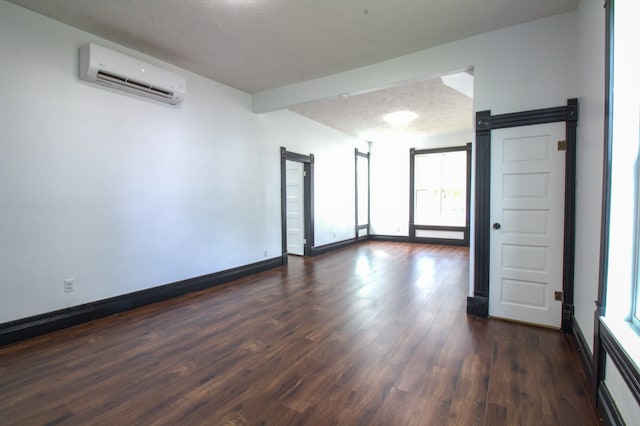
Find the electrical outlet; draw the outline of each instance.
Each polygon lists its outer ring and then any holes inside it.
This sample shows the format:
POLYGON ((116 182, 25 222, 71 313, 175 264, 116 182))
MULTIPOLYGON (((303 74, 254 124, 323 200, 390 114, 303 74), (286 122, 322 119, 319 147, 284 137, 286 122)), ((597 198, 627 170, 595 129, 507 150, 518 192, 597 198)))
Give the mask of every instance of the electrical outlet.
POLYGON ((64 291, 67 292, 73 292, 75 288, 74 287, 74 279, 65 279, 64 282, 64 291))
POLYGON ((264 257, 266 258, 268 255, 268 251, 266 250, 264 250, 264 257))

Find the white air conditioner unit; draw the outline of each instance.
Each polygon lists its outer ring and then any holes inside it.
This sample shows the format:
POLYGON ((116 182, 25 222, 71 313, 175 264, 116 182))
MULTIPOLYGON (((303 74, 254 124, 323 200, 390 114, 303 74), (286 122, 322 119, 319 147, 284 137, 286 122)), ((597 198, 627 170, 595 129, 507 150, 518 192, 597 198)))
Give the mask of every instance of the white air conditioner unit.
POLYGON ((186 88, 186 83, 184 77, 101 46, 92 43, 79 48, 79 76, 81 80, 130 93, 162 102, 174 105, 181 103, 184 99, 186 88))

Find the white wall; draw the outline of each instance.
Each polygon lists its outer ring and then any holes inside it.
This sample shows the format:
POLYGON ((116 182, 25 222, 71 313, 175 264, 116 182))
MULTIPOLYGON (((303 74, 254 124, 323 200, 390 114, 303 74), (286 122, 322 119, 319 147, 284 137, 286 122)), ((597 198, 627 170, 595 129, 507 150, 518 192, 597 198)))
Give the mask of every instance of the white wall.
POLYGON ((605 90, 604 61, 605 11, 600 0, 581 0, 578 12, 579 28, 579 95, 579 118, 577 132, 576 220, 575 287, 574 300, 576 320, 587 342, 593 351, 593 341, 595 302, 597 297, 599 269, 603 163, 604 133, 604 102, 605 90))
POLYGON ((403 236, 409 236, 409 209, 410 173, 409 169, 411 148, 422 149, 463 146, 470 142, 473 136, 471 130, 463 131, 431 136, 416 140, 401 140, 372 143, 370 165, 371 195, 370 205, 371 215, 371 233, 380 235, 403 236))
POLYGON ((326 77, 299 83, 258 93, 253 96, 253 110, 259 112, 279 109, 314 100, 338 96, 343 93, 358 93, 438 76, 458 70, 474 69, 474 111, 489 109, 495 114, 561 105, 565 105, 567 98, 577 96, 575 47, 577 38, 576 13, 571 12, 475 36, 383 62, 326 77))
POLYGON ((252 112, 250 95, 139 54, 0 0, 0 81, 3 101, 0 105, 0 260, 0 323, 63 308, 280 256, 280 145, 291 150, 316 153, 316 224, 318 244, 341 240, 354 225, 353 185, 342 187, 327 177, 329 168, 342 179, 354 179, 353 149, 359 141, 287 112, 258 116, 252 112), (93 41, 186 75, 187 100, 176 108, 95 87, 78 81, 77 47, 93 41), (332 189, 343 203, 338 211, 325 207, 332 189), (64 294, 62 280, 74 277, 76 291, 64 294))
POLYGON ((640 424, 640 407, 620 373, 613 362, 607 357, 605 369, 605 382, 610 393, 615 402, 617 408, 624 421, 628 425, 636 425, 640 424))
MULTIPOLYGON (((369 152, 366 142, 335 130, 288 110, 282 110, 259 115, 259 128, 263 146, 270 154, 277 153, 277 158, 265 162, 266 174, 270 176, 278 176, 277 182, 279 186, 280 169, 279 150, 281 146, 289 151, 305 155, 314 154, 314 205, 315 247, 352 238, 355 234, 355 150, 356 146, 361 152, 369 152)), ((279 194, 272 199, 279 201, 279 194)), ((280 220, 278 204, 278 225, 280 220)))

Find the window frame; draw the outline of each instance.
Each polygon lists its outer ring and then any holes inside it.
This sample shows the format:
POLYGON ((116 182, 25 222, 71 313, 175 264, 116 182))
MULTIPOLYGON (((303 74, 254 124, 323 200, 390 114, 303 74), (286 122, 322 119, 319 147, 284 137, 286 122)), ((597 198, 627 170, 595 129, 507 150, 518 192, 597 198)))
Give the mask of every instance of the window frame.
POLYGON ((413 242, 418 242, 449 245, 469 246, 470 234, 470 211, 471 189, 471 142, 465 145, 453 146, 440 148, 422 149, 410 148, 410 155, 409 224, 409 239, 413 242), (421 155, 454 152, 459 152, 466 151, 466 180, 465 221, 465 226, 455 226, 423 225, 415 223, 415 173, 416 169, 415 164, 415 157, 421 155), (463 237, 460 239, 441 237, 425 237, 417 236, 417 231, 440 231, 445 233, 452 232, 461 232, 463 237))
MULTIPOLYGON (((630 48, 627 41, 616 43, 616 15, 613 0, 607 3, 607 20, 606 85, 605 142, 603 196, 603 219, 599 299, 600 315, 606 317, 610 322, 622 319, 635 329, 636 333, 640 333, 640 318, 636 315, 640 302, 640 173, 638 162, 640 155, 640 128, 636 129, 630 125, 635 114, 638 114, 640 125, 640 105, 635 104, 640 93, 620 89, 629 81, 624 56, 620 56, 621 46, 626 46, 627 52, 630 48), (621 197, 620 185, 630 181, 635 185, 621 197), (607 313, 607 305, 615 304, 615 308, 607 313), (620 235, 630 235, 629 240, 620 237, 620 235), (630 198, 629 204, 620 200, 630 198), (615 262, 615 268, 608 267, 615 262), (622 79, 615 85, 618 78, 622 79), (615 66, 622 61, 622 65, 615 66)), ((635 90, 640 90, 637 84, 635 90)))
MULTIPOLYGON (((633 266, 633 279, 631 289, 631 297, 632 297, 629 316, 629 321, 636 333, 640 334, 640 166, 637 160, 635 168, 635 179, 636 183, 635 200, 635 220, 633 256, 634 261, 633 266)), ((638 148, 638 160, 640 160, 640 142, 638 148)), ((640 104, 637 111, 640 117, 640 104)), ((640 137, 640 128, 637 135, 640 137)))
MULTIPOLYGON (((600 263, 600 271, 594 321, 594 347, 591 367, 593 396, 598 405, 602 405, 610 420, 612 414, 620 414, 612 399, 602 397, 608 393, 606 380, 607 360, 611 361, 628 387, 632 396, 640 404, 640 348, 637 343, 640 338, 639 320, 634 315, 640 301, 639 275, 640 269, 640 204, 638 200, 640 192, 640 181, 637 162, 633 171, 636 185, 632 195, 635 199, 630 202, 631 220, 630 243, 627 249, 631 251, 631 257, 623 260, 624 267, 620 268, 616 245, 611 243, 612 233, 611 224, 620 218, 620 207, 614 204, 613 182, 619 178, 613 148, 615 122, 614 111, 615 80, 614 63, 616 55, 615 31, 616 21, 615 0, 605 0, 605 39, 605 95, 604 158, 600 263), (620 290, 620 280, 612 276, 610 272, 621 269, 629 276, 624 281, 625 289, 620 290), (614 297, 618 303, 625 294, 632 299, 623 312, 619 312, 623 307, 612 307, 614 297), (619 292, 612 297, 612 285, 616 287, 613 292, 619 292)), ((636 155, 640 155, 640 144, 636 149, 636 155)), ((621 172, 629 169, 623 168, 621 172)))

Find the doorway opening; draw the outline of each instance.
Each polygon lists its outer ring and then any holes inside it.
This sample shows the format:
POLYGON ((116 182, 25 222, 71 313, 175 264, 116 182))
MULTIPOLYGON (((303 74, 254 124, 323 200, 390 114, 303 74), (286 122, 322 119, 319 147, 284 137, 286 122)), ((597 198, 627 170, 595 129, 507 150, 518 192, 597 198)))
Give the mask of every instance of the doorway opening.
POLYGON ((370 232, 370 153, 360 152, 356 147, 355 152, 355 219, 356 223, 355 230, 355 240, 368 239, 370 232))
POLYGON ((281 218, 282 240, 282 254, 283 264, 288 264, 288 254, 303 256, 310 256, 314 243, 313 192, 313 182, 314 158, 313 154, 305 155, 288 151, 281 146, 281 218))

